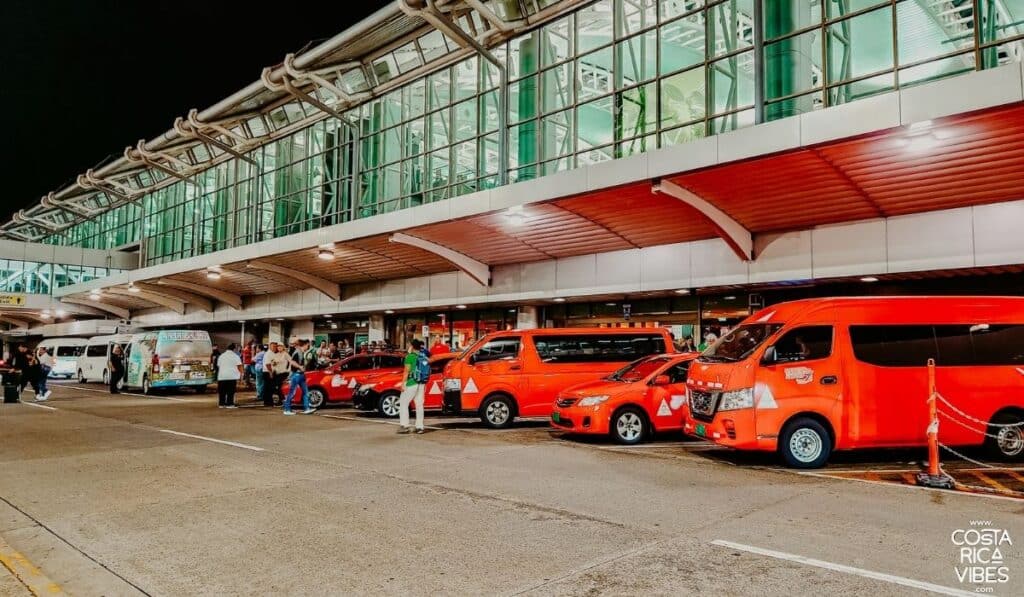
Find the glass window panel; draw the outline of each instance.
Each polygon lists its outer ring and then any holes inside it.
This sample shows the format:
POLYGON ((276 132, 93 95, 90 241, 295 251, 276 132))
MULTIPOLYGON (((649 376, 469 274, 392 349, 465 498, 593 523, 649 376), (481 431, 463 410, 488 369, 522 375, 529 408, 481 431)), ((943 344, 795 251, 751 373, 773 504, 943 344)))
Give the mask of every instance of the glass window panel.
POLYGON ((983 68, 992 68, 1010 63, 1017 63, 1024 62, 1024 40, 1016 40, 985 48, 981 50, 983 68))
POLYGON ((816 29, 765 45, 764 70, 765 98, 769 100, 788 96, 821 86, 821 64, 822 50, 820 29, 816 29))
MULTIPOLYGON (((943 24, 947 22, 934 19, 927 9, 916 1, 898 3, 897 8, 898 50, 900 64, 911 64, 954 52, 959 49, 968 50, 974 49, 972 20, 968 20, 956 27, 958 34, 952 37, 943 24)), ((966 10, 970 16, 969 5, 966 10)))
POLYGON ((451 103, 451 78, 449 69, 444 69, 430 75, 427 80, 428 92, 428 109, 431 110, 446 106, 451 103))
POLYGON ((454 77, 455 101, 464 99, 475 96, 477 92, 479 72, 478 71, 478 59, 476 56, 455 65, 454 70, 454 77))
POLYGON ((706 117, 705 68, 699 67, 661 80, 661 93, 660 97, 662 118, 661 127, 669 127, 694 121, 706 117))
POLYGON ((448 110, 442 110, 429 115, 429 148, 433 150, 450 144, 449 115, 448 110))
POLYGON ((494 174, 498 173, 499 167, 499 137, 496 133, 487 136, 480 139, 480 147, 478 151, 479 161, 480 174, 494 174))
POLYGON ((574 103, 573 82, 573 63, 565 63, 543 72, 542 74, 541 109, 545 113, 569 107, 574 103))
POLYGON ((586 7, 576 13, 576 31, 578 52, 581 54, 608 44, 613 40, 613 0, 602 0, 586 7))
POLYGON ((573 115, 571 110, 568 110, 547 116, 542 119, 541 146, 541 159, 547 159, 571 154, 574 150, 573 115))
POLYGON ((654 25, 657 17, 657 0, 617 0, 619 11, 617 17, 617 37, 627 37, 654 25))
POLYGON ((448 185, 450 176, 450 162, 448 148, 431 153, 429 156, 428 188, 436 188, 448 185))
POLYGON ((541 66, 545 67, 560 63, 572 57, 574 33, 572 15, 545 26, 541 31, 540 44, 541 66))
POLYGON ((425 111, 426 79, 419 79, 402 88, 403 119, 408 119, 423 115, 425 111))
POLYGON ((383 144, 383 163, 389 163, 394 162, 400 159, 402 155, 403 143, 400 127, 393 127, 383 132, 381 136, 383 144))
POLYGON ((535 121, 529 121, 511 128, 509 133, 510 153, 510 165, 524 166, 537 162, 537 143, 538 123, 535 121))
POLYGON ((660 16, 662 23, 673 18, 697 9, 703 6, 703 0, 660 0, 660 16))
POLYGON ((981 0, 981 38, 983 44, 998 40, 1024 35, 1024 0, 1002 0, 998 2, 991 0, 981 0))
POLYGON ((662 132, 661 137, 661 146, 664 147, 682 144, 705 137, 705 123, 699 122, 697 123, 672 129, 662 132))
POLYGON ((480 122, 480 129, 482 133, 494 131, 498 129, 499 125, 499 108, 498 103, 499 99, 497 91, 491 91, 480 96, 480 106, 479 110, 480 122))
POLYGON ((576 62, 577 92, 579 101, 583 101, 609 93, 613 90, 614 81, 613 72, 613 50, 609 47, 580 57, 576 62))
POLYGON ((537 112, 537 76, 531 76, 516 82, 509 84, 508 99, 509 123, 515 123, 527 119, 535 117, 537 112))
POLYGON ((834 105, 846 103, 888 91, 894 89, 894 74, 886 73, 878 76, 834 87, 829 90, 829 104, 834 105))
POLYGON ((617 70, 617 88, 621 88, 652 79, 657 71, 657 33, 653 30, 620 42, 616 46, 617 70))
POLYGON ((887 7, 844 20, 828 26, 829 71, 828 76, 829 83, 844 81, 893 68, 892 9, 887 7))
POLYGON ((790 33, 820 24, 822 20, 821 2, 806 0, 757 0, 762 2, 763 30, 765 40, 771 40, 790 33))
POLYGON ((753 0, 728 0, 708 8, 708 56, 716 56, 730 53, 753 45, 753 0))
POLYGON ((424 165, 425 161, 425 156, 420 156, 402 163, 402 194, 406 196, 412 196, 411 204, 416 205, 423 202, 423 197, 425 169, 424 165))
POLYGON ((574 160, 572 157, 567 157, 546 162, 542 166, 541 170, 543 176, 545 176, 556 173, 560 171, 564 171, 572 169, 574 160))
POLYGON ((425 119, 419 118, 409 122, 403 126, 404 146, 405 146, 404 153, 405 157, 416 155, 423 152, 425 148, 425 119))
POLYGON ((899 76, 900 86, 903 87, 935 80, 945 77, 960 74, 974 70, 974 53, 968 53, 922 64, 912 67, 899 70, 899 76))
POLYGON ((765 108, 765 117, 766 121, 770 121, 814 111, 823 107, 823 94, 819 91, 813 93, 787 99, 767 104, 765 108))
POLYGON ((753 69, 753 52, 748 52, 717 61, 709 66, 708 90, 711 100, 712 113, 717 114, 753 104, 754 98, 753 69))
POLYGON ((389 53, 373 61, 371 67, 375 77, 378 83, 383 83, 390 80, 399 74, 397 66, 393 56, 389 53))
POLYGON ((508 73, 510 78, 514 79, 535 73, 538 69, 539 57, 539 48, 538 44, 539 33, 535 31, 508 42, 508 73))
POLYGON ((621 104, 621 118, 620 127, 617 133, 617 139, 624 139, 648 134, 655 131, 658 117, 657 102, 658 96, 656 83, 652 83, 625 91, 619 94, 619 100, 621 104))
MULTIPOLYGON (((357 93, 362 91, 366 91, 370 88, 362 69, 357 68, 347 71, 340 76, 339 80, 341 88, 349 93, 357 93)), ((259 128, 263 127, 262 121, 255 125, 259 128)), ((253 127, 253 121, 247 122, 252 130, 253 127)), ((263 133, 258 133, 254 130, 257 135, 261 135, 263 133)))
POLYGON ((454 120, 453 127, 455 134, 453 141, 463 141, 476 136, 478 119, 477 116, 477 99, 470 99, 453 106, 453 116, 454 120))
POLYGON ((401 91, 397 90, 386 95, 383 99, 382 108, 383 112, 382 117, 382 127, 390 127, 399 124, 402 120, 402 100, 401 91))
POLYGON ((875 6, 883 4, 889 4, 889 0, 824 0, 827 6, 827 18, 832 19, 839 18, 845 15, 850 14, 875 6))
POLYGON ((447 54, 449 50, 446 44, 444 35, 439 30, 433 30, 418 39, 419 46, 423 53, 423 58, 426 62, 430 62, 439 58, 447 54))
POLYGON ((612 97, 606 97, 581 105, 577 109, 577 143, 580 151, 591 148, 610 144, 614 139, 614 101, 612 97))
MULTIPOLYGON (((477 170, 477 145, 476 140, 456 145, 452 147, 453 178, 453 184, 461 184, 471 181, 475 181, 478 175, 477 170)), ((475 185, 473 188, 463 187, 459 193, 471 192, 475 189, 475 185)))
POLYGON ((705 58, 705 12, 698 12, 662 26, 660 36, 661 74, 669 73, 703 62, 705 58))
POLYGON ((410 42, 399 48, 394 51, 394 57, 400 72, 404 73, 412 70, 423 64, 422 63, 419 52, 414 42, 410 42))
POLYGON ((754 111, 751 109, 712 119, 709 123, 709 131, 713 134, 719 134, 754 125, 754 111))

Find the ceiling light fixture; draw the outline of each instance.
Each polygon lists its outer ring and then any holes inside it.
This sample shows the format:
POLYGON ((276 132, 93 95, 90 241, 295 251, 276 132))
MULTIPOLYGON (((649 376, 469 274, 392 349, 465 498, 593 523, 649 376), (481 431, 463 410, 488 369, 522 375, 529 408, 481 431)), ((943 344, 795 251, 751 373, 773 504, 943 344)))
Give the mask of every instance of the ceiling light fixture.
POLYGON ((49 319, 51 316, 49 312, 43 311, 40 315, 41 318, 45 319, 49 319))
POLYGON ((130 282, 128 286, 128 290, 131 292, 136 293, 140 292, 140 289, 130 282))
POLYGON ((684 288, 682 289, 678 289, 674 292, 680 295, 687 295, 691 293, 692 292, 688 289, 684 288))
POLYGON ((395 312, 394 310, 388 309, 383 312, 386 314, 394 314, 395 312))
POLYGON ((335 259, 335 254, 333 250, 329 249, 320 249, 318 252, 318 259, 326 261, 330 261, 335 259))
POLYGON ((207 279, 212 280, 217 280, 221 279, 221 273, 216 267, 211 267, 206 269, 206 275, 207 279))
POLYGON ((880 280, 876 277, 872 276, 867 276, 860 278, 861 283, 862 282, 869 283, 877 282, 880 280))
POLYGON ((455 306, 455 309, 459 310, 463 310, 467 309, 467 305, 461 304, 455 306))
POLYGON ((916 122, 909 125, 908 130, 911 131, 918 131, 930 128, 933 124, 933 120, 927 120, 916 122))
POLYGON ((67 314, 65 310, 61 309, 56 309, 55 313, 57 317, 63 317, 67 314))
POLYGON ((557 297, 553 299, 553 302, 559 303, 563 303, 566 302, 566 299, 561 297, 557 297))
POLYGON ((523 225, 526 221, 526 217, 522 206, 511 206, 506 210, 505 215, 511 225, 518 226, 523 225))

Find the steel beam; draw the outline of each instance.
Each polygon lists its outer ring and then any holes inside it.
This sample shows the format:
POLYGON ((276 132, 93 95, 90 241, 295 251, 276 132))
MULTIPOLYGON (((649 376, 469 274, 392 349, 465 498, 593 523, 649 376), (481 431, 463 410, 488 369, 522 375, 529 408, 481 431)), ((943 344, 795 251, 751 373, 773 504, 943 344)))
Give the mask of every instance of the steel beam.
POLYGON ((156 281, 156 285, 178 288, 217 300, 226 304, 234 309, 238 310, 242 310, 242 297, 238 295, 223 290, 186 281, 169 278, 165 278, 156 281))
POLYGON ((704 216, 715 229, 718 234, 730 247, 742 261, 751 261, 755 259, 752 233, 736 220, 709 202, 690 191, 670 181, 663 180, 653 183, 651 192, 664 194, 677 199, 692 207, 704 216))
POLYGON ((438 256, 455 265, 458 269, 466 274, 483 286, 490 286, 492 277, 490 266, 464 254, 430 241, 403 233, 394 233, 389 238, 389 242, 403 244, 419 248, 438 256))
POLYGON ((133 282, 134 286, 147 293, 152 294, 165 296, 169 298, 183 301, 188 304, 190 304, 203 311, 209 312, 213 312, 213 302, 209 299, 189 291, 152 284, 137 282, 133 282))
POLYGON ((129 310, 124 308, 92 300, 72 297, 63 297, 60 301, 69 304, 84 306, 112 314, 123 319, 130 319, 131 314, 129 310))
POLYGON ((335 301, 340 301, 341 297, 341 289, 339 284, 323 278, 295 269, 265 262, 259 261, 250 261, 246 263, 246 267, 274 273, 297 282, 302 285, 314 288, 335 301))
POLYGON ((110 294, 117 296, 122 296, 140 299, 171 310, 182 316, 185 312, 185 302, 181 300, 162 295, 140 290, 135 293, 127 288, 111 287, 104 291, 110 294))

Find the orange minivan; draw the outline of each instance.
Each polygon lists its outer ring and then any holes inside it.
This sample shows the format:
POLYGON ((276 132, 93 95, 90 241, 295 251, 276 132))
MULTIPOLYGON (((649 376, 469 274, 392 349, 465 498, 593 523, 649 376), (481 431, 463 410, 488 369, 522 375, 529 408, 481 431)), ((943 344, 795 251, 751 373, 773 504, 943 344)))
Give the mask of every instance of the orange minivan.
POLYGON ((556 396, 567 387, 606 376, 624 364, 645 356, 676 351, 669 333, 665 328, 549 328, 495 332, 484 337, 446 366, 444 381, 444 413, 475 412, 488 427, 503 428, 510 426, 516 417, 549 416, 556 396))
POLYGON ((941 442, 949 446, 986 444, 997 457, 1019 458, 1024 449, 1024 297, 852 297, 802 300, 770 306, 753 315, 702 353, 691 367, 688 378, 688 419, 685 432, 737 449, 777 451, 788 466, 799 468, 823 467, 833 450, 882 447, 926 446, 929 388, 928 359, 935 359, 941 442))

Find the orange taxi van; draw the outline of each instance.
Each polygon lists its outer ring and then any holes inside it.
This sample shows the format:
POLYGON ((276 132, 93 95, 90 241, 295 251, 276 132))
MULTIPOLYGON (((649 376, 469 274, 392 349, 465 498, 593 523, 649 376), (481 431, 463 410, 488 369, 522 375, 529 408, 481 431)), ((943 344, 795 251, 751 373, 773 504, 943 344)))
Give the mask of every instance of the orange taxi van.
POLYGON ((503 428, 511 426, 516 417, 550 416, 554 399, 565 388, 608 375, 624 364, 649 355, 675 352, 669 331, 663 328, 548 328, 495 332, 484 337, 447 365, 444 377, 443 411, 447 413, 476 413, 488 427, 503 428))
POLYGON ((825 465, 833 450, 926 446, 929 388, 928 359, 935 359, 941 443, 953 446, 986 445, 996 457, 1019 458, 1024 451, 1024 297, 853 297, 803 300, 774 305, 755 313, 701 354, 689 370, 686 432, 740 450, 777 451, 789 467, 814 468, 825 465))

